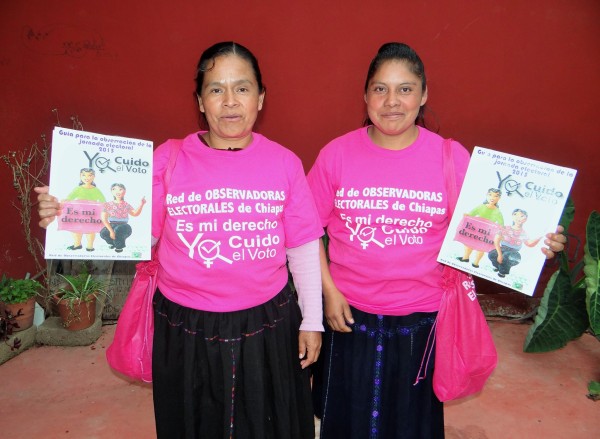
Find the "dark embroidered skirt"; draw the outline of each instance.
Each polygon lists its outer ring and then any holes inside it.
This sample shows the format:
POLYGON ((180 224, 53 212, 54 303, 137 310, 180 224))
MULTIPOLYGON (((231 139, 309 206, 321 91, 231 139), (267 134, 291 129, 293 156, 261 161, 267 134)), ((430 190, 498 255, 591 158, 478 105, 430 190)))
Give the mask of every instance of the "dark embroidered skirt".
POLYGON ((301 314, 294 296, 287 287, 268 303, 247 310, 223 313, 200 311, 183 307, 168 300, 158 290, 155 296, 155 327, 153 351, 153 391, 157 436, 162 439, 221 438, 253 439, 314 438, 314 422, 310 391, 309 371, 301 369, 298 357, 298 330, 301 320, 301 314))
POLYGON ((431 329, 436 313, 416 313, 406 316, 385 316, 369 314, 352 308, 352 314, 355 321, 352 334, 328 331, 325 335, 321 355, 322 369, 315 371, 313 394, 317 416, 321 419, 321 439, 363 439, 374 438, 389 439, 444 438, 443 405, 433 393, 432 382, 434 354, 430 358, 425 378, 415 385, 431 329))

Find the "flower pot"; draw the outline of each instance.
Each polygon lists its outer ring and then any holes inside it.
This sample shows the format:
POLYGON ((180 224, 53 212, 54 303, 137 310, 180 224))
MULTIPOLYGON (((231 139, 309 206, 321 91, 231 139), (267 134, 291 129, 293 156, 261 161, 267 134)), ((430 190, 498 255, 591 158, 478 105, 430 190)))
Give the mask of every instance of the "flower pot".
POLYGON ((60 295, 54 295, 53 298, 57 307, 58 312, 64 327, 69 330, 74 331, 85 329, 93 325, 95 321, 96 313, 96 298, 92 295, 88 296, 88 301, 75 300, 73 301, 60 300, 60 295))
POLYGON ((18 327, 13 328, 13 332, 19 332, 30 328, 33 324, 35 308, 35 298, 30 298, 27 302, 12 304, 7 304, 0 301, 0 312, 3 317, 6 315, 4 311, 8 310, 15 317, 14 322, 18 324, 18 327), (17 316, 20 309, 22 315, 17 316))

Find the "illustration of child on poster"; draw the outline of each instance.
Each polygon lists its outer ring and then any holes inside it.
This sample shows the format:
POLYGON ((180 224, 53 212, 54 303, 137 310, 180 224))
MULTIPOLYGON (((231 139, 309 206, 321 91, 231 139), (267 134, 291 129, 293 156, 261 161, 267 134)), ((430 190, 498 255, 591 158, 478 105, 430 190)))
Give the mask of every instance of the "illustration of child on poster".
POLYGON ((541 237, 555 230, 576 174, 575 170, 488 149, 475 147, 449 227, 438 257, 439 262, 532 296, 545 261, 545 255, 540 251, 541 237), (482 187, 487 187, 485 201, 481 203, 482 187), (527 232, 523 226, 527 222, 527 232))
POLYGON ((55 127, 53 134, 50 174, 50 193, 56 194, 61 201, 61 212, 47 230, 46 236, 45 257, 49 259, 114 259, 145 260, 150 259, 151 233, 151 207, 143 209, 145 205, 151 198, 153 144, 147 141, 55 127), (79 183, 73 189, 73 176, 79 174, 79 183), (140 200, 134 208, 127 200, 140 200))

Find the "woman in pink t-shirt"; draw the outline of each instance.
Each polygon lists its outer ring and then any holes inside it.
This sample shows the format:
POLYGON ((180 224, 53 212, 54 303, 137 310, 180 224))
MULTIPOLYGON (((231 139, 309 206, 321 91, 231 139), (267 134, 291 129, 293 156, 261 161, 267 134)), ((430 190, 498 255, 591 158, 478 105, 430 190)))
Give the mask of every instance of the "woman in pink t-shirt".
MULTIPOLYGON (((183 139, 167 141, 154 151, 152 234, 158 241, 158 289, 154 297, 154 335, 152 369, 154 408, 158 438, 221 438, 228 437, 313 439, 314 421, 311 401, 309 367, 317 358, 321 347, 322 307, 318 241, 323 233, 300 159, 288 149, 252 131, 266 95, 256 57, 247 49, 235 42, 217 43, 204 51, 197 66, 196 91, 199 108, 209 129, 190 134, 183 139), (169 166, 174 143, 179 145, 174 167, 169 166), (288 283, 288 263, 297 293, 297 298, 288 283), (172 170, 169 182, 164 179, 168 168, 172 170)), ((40 225, 45 226, 53 219, 59 206, 45 188, 38 188, 40 225)))
MULTIPOLYGON (((432 356, 424 379, 415 385, 430 333, 441 299, 441 268, 436 259, 448 226, 448 204, 443 175, 442 148, 444 139, 425 128, 423 115, 428 93, 423 63, 413 49, 402 43, 389 43, 382 46, 369 67, 364 92, 368 116, 364 127, 337 138, 323 148, 308 176, 322 224, 329 238, 327 255, 321 245, 321 259, 325 316, 330 329, 324 337, 323 369, 315 368, 314 393, 318 415, 321 419, 321 438, 363 439, 368 438, 440 438, 444 436, 443 406, 433 392, 432 381, 434 361, 432 356)), ((468 152, 457 142, 451 142, 457 181, 462 183, 469 158, 468 152)), ((548 257, 563 249, 564 235, 548 234, 544 251, 548 257)))

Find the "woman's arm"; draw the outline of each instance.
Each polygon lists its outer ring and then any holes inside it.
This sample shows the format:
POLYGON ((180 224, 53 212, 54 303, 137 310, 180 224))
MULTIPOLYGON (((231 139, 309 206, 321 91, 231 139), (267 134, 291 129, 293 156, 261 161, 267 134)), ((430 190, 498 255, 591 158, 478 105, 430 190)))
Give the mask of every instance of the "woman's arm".
POLYGON ((354 323, 349 304, 346 299, 336 286, 332 278, 329 270, 329 266, 323 240, 319 241, 319 249, 323 294, 325 305, 325 309, 324 313, 329 326, 335 331, 344 332, 352 332, 351 328, 346 323, 354 323))
POLYGON ((131 216, 136 217, 140 215, 142 211, 144 204, 145 206, 146 201, 145 197, 142 197, 141 202, 139 207, 135 210, 132 209, 129 213, 131 216))

